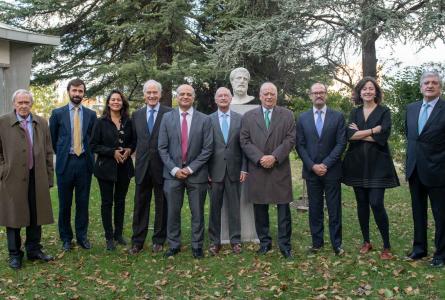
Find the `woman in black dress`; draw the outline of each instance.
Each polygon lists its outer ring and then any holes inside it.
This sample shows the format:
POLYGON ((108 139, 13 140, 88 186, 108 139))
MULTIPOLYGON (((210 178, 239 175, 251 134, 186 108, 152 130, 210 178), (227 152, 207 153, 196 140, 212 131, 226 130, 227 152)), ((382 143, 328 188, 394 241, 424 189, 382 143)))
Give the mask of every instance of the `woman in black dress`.
POLYGON ((369 228, 370 206, 373 212, 375 220, 383 240, 383 250, 380 255, 380 259, 391 259, 392 255, 390 250, 389 229, 388 217, 384 205, 384 197, 385 189, 400 186, 387 142, 390 134, 391 126, 391 119, 390 110, 386 107, 381 105, 382 97, 382 90, 374 79, 370 77, 365 77, 355 87, 354 101, 358 106, 352 110, 347 131, 349 145, 343 163, 343 182, 354 188, 357 204, 357 213, 364 242, 360 250, 363 255, 372 249, 369 234, 369 228))
POLYGON ((130 180, 134 175, 134 167, 131 157, 134 147, 132 133, 132 128, 128 113, 129 105, 123 94, 117 90, 113 90, 107 98, 102 117, 97 120, 94 127, 90 143, 92 149, 97 155, 93 173, 97 177, 100 189, 101 199, 101 214, 103 226, 105 231, 106 245, 107 250, 115 250, 115 242, 122 245, 128 244, 123 237, 123 229, 125 206, 125 200, 130 180), (114 203, 114 231, 112 217, 113 201, 114 203))

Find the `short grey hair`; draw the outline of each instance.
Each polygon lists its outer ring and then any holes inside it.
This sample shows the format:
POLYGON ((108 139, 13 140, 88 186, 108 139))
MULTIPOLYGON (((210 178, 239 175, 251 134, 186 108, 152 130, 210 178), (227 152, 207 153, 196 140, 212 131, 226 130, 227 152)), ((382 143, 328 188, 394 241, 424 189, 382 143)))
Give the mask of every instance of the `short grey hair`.
POLYGON ((225 87, 219 87, 216 91, 214 97, 216 100, 216 95, 217 95, 219 91, 224 90, 226 90, 229 94, 231 98, 232 96, 230 89, 229 89, 225 87))
POLYGON ((149 85, 153 85, 156 86, 156 87, 161 94, 162 94, 162 87, 161 83, 158 82, 158 81, 151 79, 147 81, 146 81, 143 86, 143 93, 145 93, 148 88, 149 85))
POLYGON ((442 88, 443 84, 442 81, 443 81, 442 77, 438 71, 436 70, 427 70, 423 72, 420 78, 419 84, 420 86, 421 87, 425 79, 425 78, 430 77, 435 77, 438 79, 440 87, 442 88))
POLYGON ((194 97, 196 97, 195 89, 193 88, 194 87, 188 84, 182 84, 180 85, 176 88, 176 94, 179 94, 179 89, 183 86, 190 86, 192 88, 193 96, 194 97))
POLYGON ((318 81, 318 82, 313 83, 310 87, 309 92, 310 93, 312 92, 312 88, 316 85, 322 85, 327 93, 328 89, 327 85, 323 83, 318 81))
POLYGON ((32 93, 27 90, 23 89, 19 89, 15 91, 12 96, 12 102, 14 102, 16 97, 21 94, 26 95, 30 98, 32 104, 33 102, 33 97, 32 93))
POLYGON ((230 75, 229 78, 230 76, 230 81, 232 81, 235 77, 237 72, 238 73, 245 73, 243 74, 247 75, 249 81, 250 79, 250 74, 248 70, 246 68, 242 67, 238 67, 231 71, 230 75))
POLYGON ((278 90, 275 84, 271 82, 267 81, 269 82, 265 82, 261 85, 260 90, 260 95, 263 89, 266 85, 270 85, 274 87, 277 92, 278 92, 278 90))

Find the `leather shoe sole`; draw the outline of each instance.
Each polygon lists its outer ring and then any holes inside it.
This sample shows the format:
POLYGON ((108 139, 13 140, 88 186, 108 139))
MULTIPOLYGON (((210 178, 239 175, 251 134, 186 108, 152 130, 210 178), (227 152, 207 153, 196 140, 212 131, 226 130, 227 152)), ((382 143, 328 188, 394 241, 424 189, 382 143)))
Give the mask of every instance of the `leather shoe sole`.
POLYGON ((407 261, 408 260, 419 260, 427 256, 427 254, 421 253, 416 253, 412 252, 410 253, 406 256, 407 261))
POLYGON ((164 253, 164 257, 169 258, 167 257, 171 257, 179 253, 180 251, 180 249, 178 248, 170 248, 164 253))

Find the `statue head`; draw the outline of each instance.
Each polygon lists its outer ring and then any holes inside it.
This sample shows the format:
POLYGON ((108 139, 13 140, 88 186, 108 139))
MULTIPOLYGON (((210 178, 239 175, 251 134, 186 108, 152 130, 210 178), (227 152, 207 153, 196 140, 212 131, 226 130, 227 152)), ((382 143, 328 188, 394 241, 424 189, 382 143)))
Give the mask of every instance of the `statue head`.
POLYGON ((249 72, 246 68, 240 67, 231 71, 230 76, 230 80, 234 95, 235 95, 241 98, 246 97, 248 88, 248 84, 250 80, 250 76, 249 72))

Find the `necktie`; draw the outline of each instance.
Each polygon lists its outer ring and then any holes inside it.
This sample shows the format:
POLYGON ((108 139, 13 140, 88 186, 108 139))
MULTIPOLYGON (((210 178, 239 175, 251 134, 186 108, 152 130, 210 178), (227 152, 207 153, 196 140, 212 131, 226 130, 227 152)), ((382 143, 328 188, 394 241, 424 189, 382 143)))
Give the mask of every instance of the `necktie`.
POLYGON ((79 107, 74 107, 73 126, 74 124, 73 135, 73 147, 74 153, 78 156, 80 156, 82 152, 82 140, 80 126, 80 122, 79 107))
POLYGON ((431 104, 425 103, 422 105, 423 109, 422 113, 420 116, 418 122, 418 133, 420 134, 422 131, 428 119, 428 110, 431 104))
POLYGON ((181 131, 181 144, 182 156, 182 160, 183 164, 185 164, 187 160, 187 156, 188 136, 188 127, 186 118, 187 114, 187 112, 182 112, 181 114, 183 118, 182 120, 181 131))
POLYGON ((25 133, 25 136, 28 148, 27 155, 28 167, 30 171, 33 167, 34 162, 33 161, 33 147, 29 130, 27 125, 28 121, 27 120, 23 120, 20 122, 20 126, 24 129, 25 133))
POLYGON ((316 128, 317 132, 319 137, 321 137, 323 127, 323 123, 322 116, 321 116, 323 112, 324 111, 318 110, 315 112, 317 113, 316 128))
POLYGON ((270 125, 270 117, 269 119, 270 110, 266 110, 265 113, 265 120, 266 128, 269 129, 270 125))
POLYGON ((157 110, 152 109, 149 111, 148 126, 149 134, 151 135, 154 125, 154 112, 157 110))
POLYGON ((222 113, 222 128, 221 126, 223 136, 224 138, 225 143, 227 144, 229 131, 229 128, 227 120, 228 115, 224 113, 223 115, 222 113))

